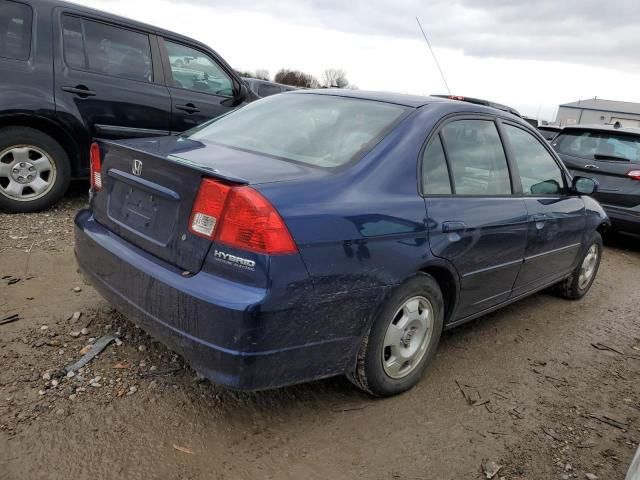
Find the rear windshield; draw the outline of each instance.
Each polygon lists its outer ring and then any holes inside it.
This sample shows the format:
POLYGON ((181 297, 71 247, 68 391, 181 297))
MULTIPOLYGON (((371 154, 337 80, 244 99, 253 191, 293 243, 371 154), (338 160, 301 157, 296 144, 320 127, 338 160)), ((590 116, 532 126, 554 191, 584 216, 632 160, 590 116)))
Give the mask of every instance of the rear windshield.
POLYGON ((372 101, 326 95, 302 94, 283 94, 269 97, 256 101, 189 133, 189 138, 205 143, 210 142, 234 148, 322 167, 337 167, 360 158, 384 137, 408 111, 408 107, 372 101))
POLYGON ((568 131, 560 134, 553 143, 554 147, 559 153, 576 156, 591 160, 596 159, 628 161, 633 162, 640 162, 640 136, 633 136, 609 132, 587 131, 568 131))

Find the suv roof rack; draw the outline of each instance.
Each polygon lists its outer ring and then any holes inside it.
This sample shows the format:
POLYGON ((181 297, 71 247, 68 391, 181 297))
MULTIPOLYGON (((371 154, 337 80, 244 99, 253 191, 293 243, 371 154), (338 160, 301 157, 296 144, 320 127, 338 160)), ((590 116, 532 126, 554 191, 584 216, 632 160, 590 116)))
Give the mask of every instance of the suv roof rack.
POLYGON ((522 118, 522 117, 518 111, 511 107, 491 101, 469 97, 454 95, 430 95, 433 97, 443 98, 461 101, 490 107, 510 113, 522 118))

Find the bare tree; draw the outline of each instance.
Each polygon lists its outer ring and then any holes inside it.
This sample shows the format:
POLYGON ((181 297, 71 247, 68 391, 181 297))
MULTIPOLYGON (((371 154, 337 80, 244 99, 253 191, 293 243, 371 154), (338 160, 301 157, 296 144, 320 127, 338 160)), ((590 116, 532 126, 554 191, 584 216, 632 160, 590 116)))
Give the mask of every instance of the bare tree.
POLYGON ((319 84, 318 80, 313 75, 296 70, 282 69, 275 74, 274 81, 280 83, 293 86, 307 88, 317 88, 319 84))
POLYGON ((325 69, 322 75, 322 86, 329 88, 346 88, 349 84, 345 71, 341 69, 325 69))
POLYGON ((266 69, 257 69, 255 72, 255 78, 261 79, 264 80, 270 80, 270 75, 268 70, 266 69))

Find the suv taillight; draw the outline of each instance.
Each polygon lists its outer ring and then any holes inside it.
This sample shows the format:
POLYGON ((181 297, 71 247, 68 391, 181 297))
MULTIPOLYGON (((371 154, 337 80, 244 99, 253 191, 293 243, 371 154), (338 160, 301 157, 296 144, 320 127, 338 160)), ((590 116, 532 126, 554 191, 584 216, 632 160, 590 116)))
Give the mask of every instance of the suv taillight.
POLYGON ((297 247, 283 220, 273 205, 257 191, 248 186, 230 186, 211 179, 203 179, 192 211, 189 228, 192 233, 243 250, 272 255, 297 253, 297 247))
POLYGON ((635 180, 640 180, 640 170, 632 170, 628 172, 627 171, 627 176, 628 176, 635 180))
POLYGON ((93 142, 90 147, 90 185, 92 191, 97 192, 102 189, 101 162, 101 157, 99 145, 95 142, 93 142))

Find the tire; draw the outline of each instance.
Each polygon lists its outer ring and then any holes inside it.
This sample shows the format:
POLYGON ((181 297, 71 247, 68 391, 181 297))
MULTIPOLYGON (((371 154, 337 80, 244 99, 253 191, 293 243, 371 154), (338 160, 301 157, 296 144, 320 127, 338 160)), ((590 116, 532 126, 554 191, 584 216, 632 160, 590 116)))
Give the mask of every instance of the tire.
POLYGON ((375 319, 369 331, 363 339, 358 353, 355 370, 348 375, 351 381, 359 388, 374 396, 382 397, 398 394, 412 388, 420 380, 436 351, 443 330, 444 307, 442 292, 434 278, 424 273, 410 279, 400 286, 384 304, 375 319), (404 356, 416 351, 411 361, 406 361, 404 356), (427 319, 424 337, 422 333, 424 319, 427 319))
POLYGON ((38 130, 27 127, 7 127, 0 129, 0 208, 12 212, 32 212, 44 209, 52 205, 62 197, 68 188, 71 176, 71 167, 67 153, 57 141, 48 135, 38 130))
POLYGON ((602 256, 603 248, 603 241, 601 235, 596 231, 587 247, 583 253, 577 266, 569 277, 554 286, 553 291, 558 295, 564 298, 574 300, 580 299, 588 292, 596 277, 602 256), (590 273, 587 278, 581 277, 585 263, 594 248, 597 256, 592 260, 590 273))

